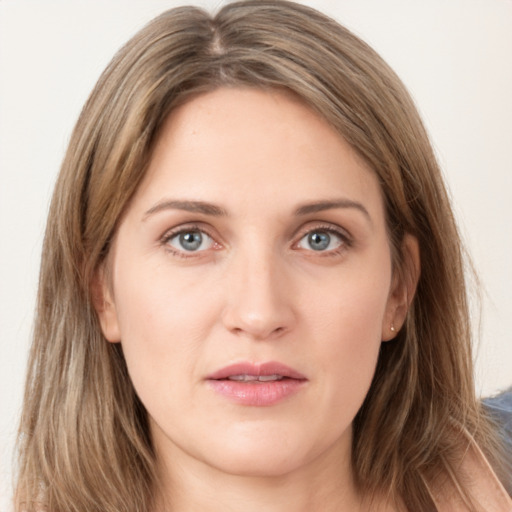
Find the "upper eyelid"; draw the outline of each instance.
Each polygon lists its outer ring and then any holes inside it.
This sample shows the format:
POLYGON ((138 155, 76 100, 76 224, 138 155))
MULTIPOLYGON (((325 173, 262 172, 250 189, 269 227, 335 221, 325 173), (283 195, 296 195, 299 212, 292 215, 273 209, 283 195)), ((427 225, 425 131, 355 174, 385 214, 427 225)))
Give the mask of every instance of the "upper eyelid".
POLYGON ((348 230, 330 222, 318 221, 308 222, 308 225, 300 227, 293 236, 299 238, 299 240, 309 233, 316 231, 325 231, 337 234, 341 237, 348 240, 352 239, 352 235, 348 230), (309 224, 314 224, 312 226, 309 224))
POLYGON ((167 240, 172 238, 175 236, 185 232, 198 231, 207 235, 213 239, 216 238, 208 227, 201 223, 192 222, 183 224, 177 226, 166 230, 160 238, 160 240, 167 240))

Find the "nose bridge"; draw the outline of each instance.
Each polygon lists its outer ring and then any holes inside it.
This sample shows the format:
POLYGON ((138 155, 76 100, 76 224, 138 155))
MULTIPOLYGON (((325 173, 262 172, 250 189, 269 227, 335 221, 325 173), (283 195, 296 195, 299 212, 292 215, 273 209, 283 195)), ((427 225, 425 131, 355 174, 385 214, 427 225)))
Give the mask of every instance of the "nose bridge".
POLYGON ((224 323, 229 330, 240 334, 242 333, 256 339, 264 339, 284 332, 289 329, 293 320, 292 304, 286 289, 284 267, 282 259, 269 244, 253 243, 234 253, 230 266, 227 287, 227 295, 226 308, 224 314, 224 323))

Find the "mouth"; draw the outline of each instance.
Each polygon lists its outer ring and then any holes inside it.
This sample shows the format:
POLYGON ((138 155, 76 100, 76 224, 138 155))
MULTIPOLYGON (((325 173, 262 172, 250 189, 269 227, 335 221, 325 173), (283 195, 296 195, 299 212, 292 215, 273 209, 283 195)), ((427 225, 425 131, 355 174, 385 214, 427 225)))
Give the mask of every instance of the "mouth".
POLYGON ((299 372, 283 364, 275 362, 265 363, 240 363, 228 366, 217 371, 207 377, 208 386, 219 395, 237 404, 249 406, 267 406, 274 405, 293 395, 303 388, 308 379, 299 372))
POLYGON ((246 362, 241 362, 223 368, 213 373, 206 378, 209 380, 223 380, 246 381, 253 382, 257 380, 261 382, 287 379, 302 380, 307 380, 305 376, 296 370, 284 364, 277 362, 251 363, 246 362))
POLYGON ((242 374, 238 375, 233 375, 226 378, 228 379, 219 379, 222 380, 229 380, 239 382, 266 382, 279 381, 284 379, 288 379, 288 377, 276 374, 268 375, 261 375, 257 376, 255 375, 242 374))

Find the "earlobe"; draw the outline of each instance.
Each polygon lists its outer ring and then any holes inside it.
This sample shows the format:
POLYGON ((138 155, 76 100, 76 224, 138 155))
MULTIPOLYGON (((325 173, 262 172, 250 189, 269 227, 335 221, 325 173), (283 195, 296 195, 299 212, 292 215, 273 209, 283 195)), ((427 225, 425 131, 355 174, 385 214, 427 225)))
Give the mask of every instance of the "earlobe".
POLYGON ((401 268, 395 269, 394 274, 382 327, 382 341, 388 341, 394 339, 404 324, 409 308, 414 297, 421 270, 420 255, 419 246, 417 238, 410 234, 405 234, 401 249, 402 259, 401 268))
POLYGON ((95 272, 91 288, 91 294, 93 305, 98 316, 102 332, 107 341, 114 343, 120 342, 120 333, 116 309, 111 288, 105 275, 105 269, 102 267, 95 272))

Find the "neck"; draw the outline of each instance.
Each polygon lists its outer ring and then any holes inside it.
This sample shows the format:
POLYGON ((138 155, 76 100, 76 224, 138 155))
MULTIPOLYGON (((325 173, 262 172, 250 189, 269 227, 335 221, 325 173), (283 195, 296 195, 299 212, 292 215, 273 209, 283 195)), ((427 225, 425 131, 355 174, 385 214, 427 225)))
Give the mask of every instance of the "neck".
POLYGON ((232 474, 198 459, 190 457, 175 446, 165 452, 160 463, 160 487, 158 512, 183 512, 193 510, 205 512, 224 510, 232 512, 290 512, 356 512, 363 511, 362 500, 353 482, 350 459, 350 444, 344 443, 331 449, 299 467, 282 474, 274 475, 232 474))

